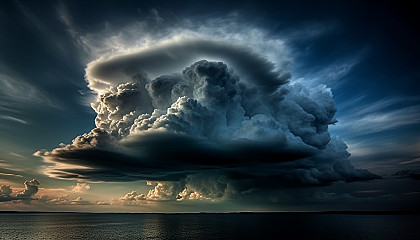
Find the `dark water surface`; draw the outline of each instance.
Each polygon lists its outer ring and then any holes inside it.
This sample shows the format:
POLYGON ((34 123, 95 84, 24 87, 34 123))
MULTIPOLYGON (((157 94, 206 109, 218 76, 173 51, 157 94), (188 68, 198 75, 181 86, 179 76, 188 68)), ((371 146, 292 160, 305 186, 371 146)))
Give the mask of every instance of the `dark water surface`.
POLYGON ((341 214, 288 214, 282 213, 262 214, 252 213, 230 214, 118 214, 60 213, 0 213, 0 239, 150 239, 338 239, 342 240, 353 239, 385 240, 394 239, 420 239, 420 215, 371 215, 341 214))

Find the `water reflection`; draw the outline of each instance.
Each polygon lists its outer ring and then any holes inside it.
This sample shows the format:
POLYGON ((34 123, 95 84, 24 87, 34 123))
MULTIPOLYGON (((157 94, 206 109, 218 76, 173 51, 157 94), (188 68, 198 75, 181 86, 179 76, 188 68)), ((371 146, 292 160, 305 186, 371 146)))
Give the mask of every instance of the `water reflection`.
POLYGON ((0 239, 148 239, 248 239, 252 238, 259 239, 263 236, 267 239, 372 239, 417 239, 419 231, 416 224, 420 221, 420 216, 355 215, 279 214, 0 214, 0 239))

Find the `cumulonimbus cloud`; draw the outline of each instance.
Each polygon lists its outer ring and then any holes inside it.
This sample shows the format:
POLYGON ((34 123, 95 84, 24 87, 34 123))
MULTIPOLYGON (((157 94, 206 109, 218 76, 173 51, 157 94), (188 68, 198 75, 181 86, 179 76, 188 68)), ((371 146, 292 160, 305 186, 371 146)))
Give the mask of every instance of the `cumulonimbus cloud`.
MULTIPOLYGON (((220 41, 197 39, 178 40, 143 49, 138 52, 95 61, 87 65, 86 76, 90 88, 98 93, 98 99, 91 104, 97 115, 95 121, 97 128, 74 139, 72 143, 49 151, 42 150, 34 154, 53 164, 45 171, 49 176, 66 179, 97 181, 118 181, 151 180, 161 182, 171 180, 173 184, 160 184, 166 186, 182 183, 179 193, 168 194, 178 199, 199 197, 205 199, 237 194, 253 188, 263 188, 293 186, 322 185, 341 180, 348 181, 372 179, 378 177, 365 170, 355 169, 350 163, 346 145, 340 140, 329 135, 328 126, 337 122, 334 118, 336 110, 331 91, 323 85, 308 88, 303 81, 290 81, 290 75, 284 63, 274 63, 262 55, 247 47, 220 41)), ((136 193, 126 196, 138 199, 150 199, 161 190, 150 193, 150 197, 136 193)))

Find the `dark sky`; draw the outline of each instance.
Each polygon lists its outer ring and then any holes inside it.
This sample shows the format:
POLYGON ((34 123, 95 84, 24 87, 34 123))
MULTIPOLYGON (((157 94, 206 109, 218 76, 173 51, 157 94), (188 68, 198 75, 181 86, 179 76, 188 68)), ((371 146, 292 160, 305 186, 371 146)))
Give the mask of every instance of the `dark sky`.
POLYGON ((164 211, 313 210, 417 210, 420 197, 420 98, 418 91, 420 77, 418 8, 415 4, 360 1, 345 3, 338 1, 100 1, 9 1, 0 3, 0 147, 0 209, 82 210, 89 207, 97 211, 164 211))

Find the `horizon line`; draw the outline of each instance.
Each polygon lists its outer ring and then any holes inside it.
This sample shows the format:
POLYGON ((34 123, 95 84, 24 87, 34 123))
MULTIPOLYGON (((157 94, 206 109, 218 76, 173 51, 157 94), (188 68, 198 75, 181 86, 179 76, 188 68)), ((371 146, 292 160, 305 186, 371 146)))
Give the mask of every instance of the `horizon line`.
POLYGON ((155 214, 170 215, 193 214, 342 214, 365 215, 420 215, 420 210, 362 210, 356 210, 320 211, 243 211, 221 212, 208 212, 204 211, 194 212, 99 212, 77 211, 30 211, 8 210, 0 210, 0 214, 23 214, 27 213, 42 214, 44 213, 49 214, 155 214))

